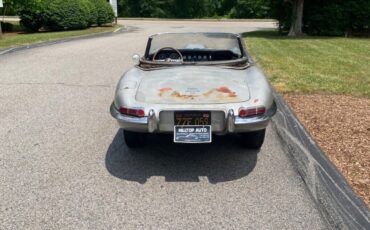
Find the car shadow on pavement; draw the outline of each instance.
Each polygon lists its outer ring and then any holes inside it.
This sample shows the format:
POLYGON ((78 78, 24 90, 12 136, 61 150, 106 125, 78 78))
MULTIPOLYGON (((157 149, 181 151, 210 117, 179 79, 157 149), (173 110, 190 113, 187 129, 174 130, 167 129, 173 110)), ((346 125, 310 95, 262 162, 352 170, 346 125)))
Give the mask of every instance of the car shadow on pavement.
POLYGON ((105 161, 106 167, 110 174, 118 178, 129 181, 134 181, 143 184, 151 177, 159 176, 164 177, 166 182, 198 182, 200 177, 207 177, 210 183, 214 184, 238 179, 247 176, 255 167, 259 150, 250 150, 240 147, 233 136, 215 136, 212 144, 193 144, 195 145, 173 144, 171 135, 149 135, 147 143, 143 148, 135 149, 130 149, 125 145, 123 137, 122 130, 119 130, 108 149, 105 161))

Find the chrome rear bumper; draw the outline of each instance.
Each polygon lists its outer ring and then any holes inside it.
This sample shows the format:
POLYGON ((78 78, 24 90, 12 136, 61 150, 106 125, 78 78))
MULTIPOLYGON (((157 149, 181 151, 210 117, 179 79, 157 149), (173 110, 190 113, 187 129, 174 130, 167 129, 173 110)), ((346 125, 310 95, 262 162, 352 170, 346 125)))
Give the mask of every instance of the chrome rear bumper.
MULTIPOLYGON (((213 132, 222 134, 225 133, 235 133, 250 132, 265 129, 273 115, 276 113, 277 109, 276 103, 274 102, 264 115, 246 118, 242 118, 235 115, 233 110, 229 110, 224 121, 221 121, 222 124, 217 124, 217 127, 223 127, 218 130, 213 129, 213 132)), ((173 124, 170 128, 167 124, 164 129, 163 126, 160 126, 160 122, 155 113, 154 110, 150 110, 148 117, 134 117, 121 114, 115 107, 113 102, 110 108, 111 115, 117 120, 121 128, 131 131, 142 132, 147 132, 151 133, 158 132, 173 132, 173 124)))

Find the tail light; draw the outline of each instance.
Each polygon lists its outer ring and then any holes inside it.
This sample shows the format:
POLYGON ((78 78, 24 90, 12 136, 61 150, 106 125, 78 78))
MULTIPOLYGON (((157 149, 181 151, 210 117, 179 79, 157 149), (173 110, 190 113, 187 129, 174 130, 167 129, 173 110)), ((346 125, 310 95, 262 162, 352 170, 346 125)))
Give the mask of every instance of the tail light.
POLYGON ((264 107, 260 107, 244 108, 243 107, 239 109, 239 117, 249 117, 253 116, 262 115, 266 112, 266 108, 264 107))
POLYGON ((122 107, 119 109, 120 113, 127 115, 138 117, 144 117, 145 115, 145 111, 141 108, 135 109, 123 107, 122 107))

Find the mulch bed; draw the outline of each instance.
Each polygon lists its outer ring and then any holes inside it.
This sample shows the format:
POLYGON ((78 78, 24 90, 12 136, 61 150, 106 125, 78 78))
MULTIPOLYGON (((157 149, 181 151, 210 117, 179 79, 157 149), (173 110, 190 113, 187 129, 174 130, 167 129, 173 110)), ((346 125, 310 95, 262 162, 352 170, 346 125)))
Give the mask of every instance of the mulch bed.
POLYGON ((338 95, 312 94, 308 95, 304 94, 284 94, 285 99, 294 111, 299 119, 314 138, 319 145, 344 176, 357 194, 364 199, 365 203, 370 207, 370 98, 359 98, 350 96, 338 95))

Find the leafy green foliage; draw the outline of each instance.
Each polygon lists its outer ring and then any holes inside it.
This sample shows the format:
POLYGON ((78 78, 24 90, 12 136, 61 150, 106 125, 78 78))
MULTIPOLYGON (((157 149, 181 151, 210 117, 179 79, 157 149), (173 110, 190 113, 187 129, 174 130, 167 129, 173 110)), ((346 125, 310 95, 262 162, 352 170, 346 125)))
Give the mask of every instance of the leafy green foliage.
POLYGON ((119 13, 121 16, 140 17, 168 17, 166 3, 169 1, 161 0, 156 1, 150 0, 143 0, 139 1, 133 0, 119 0, 118 3, 119 13))
POLYGON ((115 17, 114 12, 110 4, 104 0, 91 0, 93 4, 94 4, 97 11, 97 19, 96 24, 101 25, 113 22, 113 21, 115 17))
POLYGON ((45 1, 41 0, 34 0, 26 2, 25 3, 21 5, 17 5, 18 14, 20 18, 20 23, 25 29, 29 31, 36 32, 44 25, 45 21, 45 12, 46 6, 45 1))
POLYGON ((189 0, 185 1, 181 0, 173 0, 169 2, 170 6, 168 14, 170 17, 185 18, 198 18, 206 16, 206 5, 205 1, 193 0, 189 0))
MULTIPOLYGON (((370 34, 370 0, 329 0, 325 1, 317 0, 306 0, 304 5, 303 28, 304 32, 311 35, 335 35, 333 36, 343 35, 370 34)), ((291 4, 284 0, 271 0, 272 6, 272 17, 278 19, 280 31, 285 33, 289 29, 291 22, 291 4)))
POLYGON ((50 0, 50 1, 45 12, 46 18, 46 25, 53 30, 79 29, 87 28, 89 21, 89 10, 87 6, 83 1, 69 0, 50 0))
MULTIPOLYGON (((233 18, 274 18, 278 20, 280 32, 287 33, 290 27, 292 19, 292 0, 139 0, 118 0, 118 6, 119 16, 132 17, 186 18, 222 17, 233 18)), ((370 0, 305 0, 304 5, 303 28, 304 33, 312 35, 365 35, 370 36, 370 0)), ((45 6, 59 0, 4 0, 9 12, 17 8, 22 20, 22 24, 30 30, 35 31, 42 27, 45 21, 45 6)), ((113 11, 106 0, 75 0, 74 4, 87 8, 88 14, 87 25, 111 23, 114 19, 114 15, 113 11)), ((73 26, 67 28, 85 27, 84 23, 77 25, 74 23, 66 23, 73 26)), ((80 13, 73 18, 85 18, 80 13)), ((65 0, 66 4, 71 4, 69 0, 65 0)))
POLYGON ((265 18, 269 17, 270 9, 270 4, 268 1, 264 0, 238 0, 235 5, 231 10, 229 14, 230 18, 265 18))
POLYGON ((98 11, 95 5, 91 0, 82 0, 83 4, 85 4, 87 8, 88 12, 88 26, 95 25, 97 24, 98 16, 98 11))
POLYGON ((115 16, 112 8, 108 2, 104 0, 6 0, 6 5, 14 10, 16 10, 21 19, 21 23, 28 31, 37 32, 43 27, 47 29, 54 30, 82 29, 92 25, 100 25, 113 22, 115 16))
MULTIPOLYGON (((176 18, 191 18, 214 17, 243 18, 276 18, 279 22, 279 28, 282 33, 287 33, 290 27, 292 19, 292 0, 185 0, 119 0, 119 15, 127 17, 153 17, 176 18)), ((352 35, 361 34, 370 35, 370 0, 305 0, 304 4, 303 31, 308 34, 315 35, 342 35, 347 34, 352 35)))
POLYGON ((0 22, 1 26, 3 32, 12 32, 13 30, 13 24, 6 22, 2 22, 2 21, 0 22))
POLYGON ((16 15, 15 6, 14 8, 15 3, 14 5, 14 0, 3 0, 3 6, 4 7, 0 8, 0 15, 7 15, 12 16, 16 15))
POLYGON ((280 34, 281 33, 288 33, 288 31, 291 25, 292 10, 289 2, 282 0, 271 0, 271 17, 277 19, 279 22, 278 26, 280 34))
MULTIPOLYGON (((13 21, 1 21, 0 24, 1 22, 2 31, 5 32, 19 32, 24 31, 24 29, 20 24, 19 22, 13 21)), ((14 36, 13 34, 12 36, 14 36)))
POLYGON ((175 18, 191 18, 214 17, 223 17, 244 18, 264 18, 268 16, 270 0, 185 0, 143 0, 139 1, 135 0, 118 0, 119 14, 120 16, 133 17, 152 17, 175 18))

